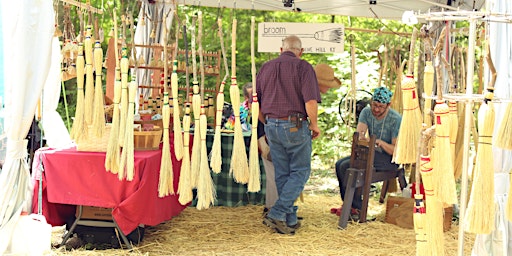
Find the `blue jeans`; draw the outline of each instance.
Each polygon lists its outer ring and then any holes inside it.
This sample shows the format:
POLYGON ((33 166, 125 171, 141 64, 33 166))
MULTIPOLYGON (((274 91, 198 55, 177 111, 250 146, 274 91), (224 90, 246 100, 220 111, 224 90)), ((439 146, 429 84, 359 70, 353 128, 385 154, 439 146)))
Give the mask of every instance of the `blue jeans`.
POLYGON ((297 207, 293 204, 299 196, 303 189, 305 184, 309 178, 311 171, 311 154, 312 150, 311 133, 308 127, 308 121, 303 121, 301 128, 296 128, 295 124, 286 120, 268 118, 265 127, 265 132, 267 136, 270 148, 270 152, 275 170, 275 180, 278 194, 278 198, 268 215, 270 218, 285 222, 290 226, 297 224, 297 207))

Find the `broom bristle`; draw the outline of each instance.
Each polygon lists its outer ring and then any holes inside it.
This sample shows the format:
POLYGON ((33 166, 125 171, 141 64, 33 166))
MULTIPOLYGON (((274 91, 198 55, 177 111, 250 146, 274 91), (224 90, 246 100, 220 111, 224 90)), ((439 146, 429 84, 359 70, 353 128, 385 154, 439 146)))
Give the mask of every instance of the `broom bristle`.
POLYGON ((93 106, 93 117, 92 124, 94 133, 98 137, 102 137, 103 133, 105 129, 105 117, 104 98, 102 80, 102 71, 103 51, 98 40, 95 45, 94 54, 95 65, 96 73, 96 81, 94 93, 93 106))
POLYGON ((213 182, 208 164, 207 151, 206 140, 207 118, 204 111, 204 107, 202 105, 201 109, 200 124, 201 135, 200 133, 201 141, 201 145, 196 145, 201 148, 201 159, 199 176, 197 188, 197 204, 196 208, 200 210, 209 208, 210 206, 214 204, 216 194, 213 182))
POLYGON ((246 151, 245 147, 245 143, 243 137, 240 118, 240 92, 236 82, 236 78, 232 76, 232 83, 230 87, 230 95, 232 103, 235 120, 234 131, 233 149, 231 158, 230 173, 233 175, 234 179, 237 183, 246 184, 249 179, 249 170, 246 151))
POLYGON ((435 116, 436 134, 435 145, 434 143, 435 150, 432 156, 434 175, 434 188, 436 192, 437 199, 442 203, 451 204, 457 203, 457 198, 455 181, 453 169, 453 161, 451 158, 451 152, 449 132, 450 132, 449 111, 448 105, 442 101, 436 101, 436 105, 434 109, 435 116))
POLYGON ((173 193, 173 181, 172 183, 173 175, 173 171, 171 159, 170 146, 169 137, 170 133, 169 132, 170 110, 168 96, 168 92, 164 92, 164 106, 162 110, 163 134, 163 140, 162 155, 160 168, 159 197, 163 197, 173 193))
POLYGON ((126 178, 128 181, 132 181, 134 176, 134 128, 133 130, 134 119, 135 105, 137 89, 137 84, 134 77, 129 86, 129 104, 126 122, 125 138, 125 142, 123 147, 122 156, 122 160, 126 161, 126 178))
POLYGON ((256 192, 260 191, 261 187, 260 174, 259 158, 258 149, 258 135, 257 131, 258 125, 259 105, 257 100, 257 96, 253 93, 253 100, 251 105, 252 117, 252 125, 251 129, 252 129, 250 149, 249 156, 249 171, 250 175, 248 183, 248 192, 256 192))
POLYGON ((111 130, 109 136, 109 141, 107 147, 105 165, 105 169, 113 173, 114 174, 118 174, 119 165, 119 161, 120 147, 118 142, 119 124, 119 104, 121 92, 121 82, 117 79, 114 84, 114 103, 113 101, 114 108, 113 113, 111 130))
POLYGON ((126 48, 123 48, 123 55, 120 62, 121 74, 121 91, 120 112, 119 137, 118 141, 120 146, 122 147, 124 143, 124 136, 126 125, 127 112, 128 104, 128 68, 129 68, 127 55, 126 54, 126 48))
POLYGON ((176 72, 177 68, 177 60, 174 60, 173 71, 171 75, 171 86, 173 101, 173 123, 174 145, 175 156, 178 161, 182 160, 183 154, 183 140, 181 124, 180 117, 180 109, 178 101, 178 77, 176 72))
POLYGON ((196 81, 194 81, 194 88, 193 86, 194 94, 192 100, 194 119, 194 138, 192 147, 191 168, 191 187, 196 189, 197 185, 201 160, 201 149, 200 144, 201 140, 200 123, 200 107, 201 105, 198 85, 196 81))
POLYGON ((84 106, 85 102, 84 101, 84 71, 85 65, 83 53, 82 49, 82 45, 80 43, 79 49, 79 53, 76 61, 77 77, 76 82, 77 80, 77 101, 75 113, 75 118, 72 129, 71 134, 71 138, 75 140, 76 144, 80 141, 87 132, 87 125, 85 125, 84 106))
POLYGON ((508 150, 512 150, 512 103, 508 102, 507 105, 502 121, 497 132, 500 136, 495 136, 495 140, 494 143, 496 147, 502 148, 508 150))
POLYGON ((416 255, 419 256, 423 254, 427 249, 428 244, 427 243, 426 220, 426 211, 424 203, 422 194, 415 194, 415 203, 413 211, 413 221, 415 233, 416 243, 416 255))
MULTIPOLYGON (((463 140, 464 142, 463 136, 464 138, 464 122, 460 122, 459 121, 458 126, 457 136, 455 144, 455 149, 454 170, 454 175, 456 179, 460 178, 462 174, 463 157, 464 153, 463 140)), ((458 117, 460 120, 464 120, 465 116, 465 106, 466 105, 462 104, 458 106, 457 113, 458 117)))
POLYGON ((87 27, 87 35, 84 41, 85 53, 86 74, 85 89, 85 102, 84 106, 85 120, 87 125, 92 125, 93 117, 94 86, 93 67, 93 54, 91 34, 91 29, 87 27))
POLYGON ((455 165, 456 167, 455 160, 456 159, 455 150, 457 137, 458 127, 457 103, 458 102, 450 100, 448 105, 449 107, 449 115, 450 129, 449 133, 450 141, 450 147, 452 158, 454 165, 454 176, 455 174, 455 165))
POLYGON ((404 79, 402 83, 403 113, 402 119, 393 156, 393 162, 400 164, 408 164, 416 162, 417 154, 417 147, 416 145, 419 140, 422 120, 414 79, 412 75, 407 75, 404 79))
POLYGON ((187 102, 185 110, 185 114, 183 118, 184 142, 184 152, 181 165, 180 175, 178 189, 179 196, 179 200, 180 204, 184 205, 192 201, 192 190, 190 182, 190 150, 189 152, 190 136, 189 132, 190 130, 190 124, 191 120, 189 107, 187 102))
POLYGON ((223 81, 220 86, 219 92, 217 96, 217 103, 216 110, 217 108, 216 121, 216 126, 212 148, 210 153, 211 155, 210 166, 213 172, 217 174, 221 172, 222 162, 221 136, 221 128, 222 116, 224 101, 224 96, 223 92, 225 81, 223 81))
POLYGON ((494 193, 494 160, 492 150, 492 136, 494 129, 495 116, 494 109, 490 101, 487 103, 482 103, 479 110, 478 115, 479 145, 476 158, 476 163, 473 176, 474 178, 472 183, 471 196, 469 201, 465 218, 465 231, 478 234, 488 234, 495 228, 494 193))

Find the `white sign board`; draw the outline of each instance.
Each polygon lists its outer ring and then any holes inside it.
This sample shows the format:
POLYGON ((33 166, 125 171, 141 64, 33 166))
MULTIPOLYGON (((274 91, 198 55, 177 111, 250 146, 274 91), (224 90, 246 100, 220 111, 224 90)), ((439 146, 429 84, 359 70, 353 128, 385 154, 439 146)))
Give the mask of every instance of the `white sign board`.
POLYGON ((344 45, 344 28, 343 24, 329 23, 282 23, 264 22, 258 24, 258 52, 280 52, 280 48, 282 45, 282 40, 289 35, 297 35, 301 40, 305 53, 319 53, 323 54, 338 53, 342 53, 344 45))

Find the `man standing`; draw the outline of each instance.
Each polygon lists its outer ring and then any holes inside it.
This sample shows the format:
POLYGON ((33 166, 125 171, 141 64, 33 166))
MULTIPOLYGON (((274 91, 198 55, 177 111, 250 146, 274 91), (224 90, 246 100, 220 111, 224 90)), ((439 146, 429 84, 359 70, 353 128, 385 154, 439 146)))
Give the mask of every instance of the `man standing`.
MULTIPOLYGON (((391 162, 401 122, 401 117, 399 113, 389 107, 393 93, 385 87, 379 87, 374 90, 371 103, 361 111, 356 130, 359 134, 360 138, 364 137, 367 131, 369 135, 376 135, 376 146, 374 160, 374 166, 376 170, 396 170, 399 166, 391 162)), ((346 187, 343 184, 346 177, 346 172, 349 167, 350 161, 350 156, 341 159, 336 162, 336 174, 339 182, 341 197, 343 200, 346 187)), ((352 204, 350 214, 352 219, 357 220, 362 204, 362 200, 361 195, 355 194, 352 204)), ((331 212, 340 215, 342 208, 333 208, 331 212)))
POLYGON ((282 43, 281 52, 279 57, 264 64, 261 68, 256 78, 258 99, 260 103, 260 121, 266 123, 264 127, 270 148, 270 153, 275 169, 275 178, 278 195, 278 199, 268 214, 262 222, 282 234, 294 234, 299 225, 296 212, 298 208, 294 205, 310 175, 311 165, 312 139, 317 138, 320 134, 317 122, 317 116, 318 104, 321 100, 316 77, 313 67, 306 61, 300 59, 303 49, 299 37, 291 35, 285 38, 282 43))

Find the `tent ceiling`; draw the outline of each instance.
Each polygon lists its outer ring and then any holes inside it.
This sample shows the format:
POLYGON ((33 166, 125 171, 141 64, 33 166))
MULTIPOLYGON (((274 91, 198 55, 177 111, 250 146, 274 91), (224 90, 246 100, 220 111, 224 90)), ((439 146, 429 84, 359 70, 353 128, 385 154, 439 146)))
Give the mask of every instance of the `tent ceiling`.
POLYGON ((411 11, 424 13, 430 11, 441 11, 443 7, 446 10, 468 10, 479 9, 483 7, 485 0, 376 0, 376 4, 370 4, 368 0, 294 0, 294 5, 291 7, 284 7, 283 0, 207 0, 203 0, 195 1, 187 0, 179 3, 184 3, 187 5, 196 5, 214 7, 221 7, 232 8, 265 10, 270 11, 287 11, 300 10, 301 12, 308 13, 334 15, 363 17, 400 20, 404 11, 411 11))

